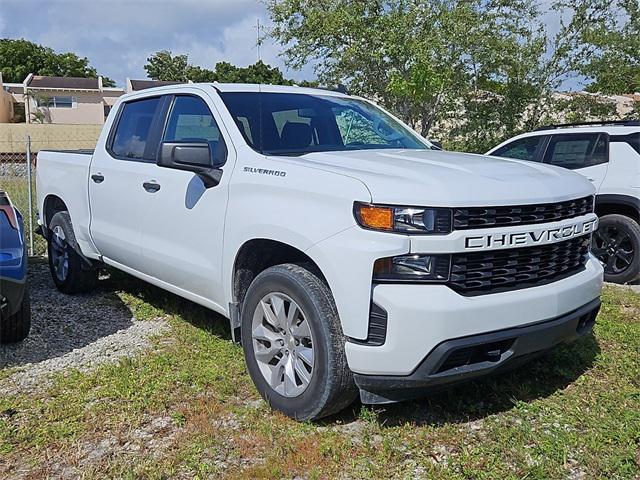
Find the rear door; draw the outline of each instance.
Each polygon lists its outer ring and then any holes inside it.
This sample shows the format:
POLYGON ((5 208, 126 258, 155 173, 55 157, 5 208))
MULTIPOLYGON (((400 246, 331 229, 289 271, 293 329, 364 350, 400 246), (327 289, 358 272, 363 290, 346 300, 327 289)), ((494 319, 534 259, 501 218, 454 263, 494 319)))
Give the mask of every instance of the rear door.
POLYGON ((546 148, 543 161, 549 164, 566 168, 572 170, 585 176, 599 190, 607 173, 609 154, 609 137, 607 133, 591 132, 582 133, 560 133, 552 135, 546 148))
POLYGON ((153 126, 162 108, 163 99, 159 96, 129 101, 121 105, 106 142, 100 142, 92 158, 89 175, 89 194, 91 213, 90 231, 93 240, 101 255, 106 259, 143 273, 148 272, 142 253, 142 220, 145 215, 146 203, 148 194, 145 190, 143 184, 148 178, 148 170, 155 160, 155 153, 151 145, 153 126))

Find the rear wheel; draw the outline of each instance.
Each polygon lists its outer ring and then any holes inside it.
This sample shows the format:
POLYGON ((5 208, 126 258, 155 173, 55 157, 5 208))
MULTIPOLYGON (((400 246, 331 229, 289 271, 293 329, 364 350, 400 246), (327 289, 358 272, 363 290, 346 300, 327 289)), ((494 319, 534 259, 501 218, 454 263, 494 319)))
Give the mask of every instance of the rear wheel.
POLYGON ((640 225, 632 219, 624 215, 612 214, 600 217, 598 230, 593 234, 592 252, 603 264, 605 281, 616 283, 627 283, 636 280, 640 275, 640 225))
POLYGON ((49 225, 48 246, 48 257, 51 274, 56 287, 62 292, 68 294, 83 293, 91 291, 97 283, 98 271, 82 257, 74 233, 69 214, 65 211, 56 213, 52 218, 49 225))
POLYGON ((0 322, 0 343, 4 344, 18 342, 25 339, 29 334, 31 326, 31 314, 30 301, 28 287, 25 288, 20 310, 14 314, 4 319, 0 322))
POLYGON ((242 342, 249 373, 262 397, 274 408, 297 420, 313 420, 338 412, 353 402, 357 393, 352 374, 348 367, 344 350, 344 337, 333 298, 328 287, 317 275, 298 265, 286 264, 272 267, 259 274, 250 286, 243 303, 242 314, 242 342))

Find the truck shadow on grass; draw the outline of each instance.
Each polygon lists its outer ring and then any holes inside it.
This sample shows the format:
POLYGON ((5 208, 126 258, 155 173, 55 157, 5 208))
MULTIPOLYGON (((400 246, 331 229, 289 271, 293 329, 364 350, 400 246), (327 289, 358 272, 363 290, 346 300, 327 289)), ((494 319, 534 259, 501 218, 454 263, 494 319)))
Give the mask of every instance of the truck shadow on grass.
POLYGON ((372 416, 381 427, 390 427, 407 424, 438 426, 474 422, 495 414, 509 410, 517 405, 548 397, 571 386, 583 374, 593 367, 595 359, 601 350, 594 335, 591 333, 573 342, 559 345, 546 354, 520 366, 514 370, 463 383, 453 387, 428 394, 423 398, 396 404, 368 407, 357 405, 352 412, 347 412, 329 420, 333 422, 339 420, 348 422, 356 416, 360 418, 372 416))
POLYGON ((104 292, 117 291, 133 297, 140 306, 129 305, 130 313, 143 320, 148 320, 158 315, 178 316, 191 324, 208 332, 224 340, 231 340, 232 337, 228 319, 220 314, 188 300, 118 270, 107 268, 108 278, 98 281, 98 290, 104 292))

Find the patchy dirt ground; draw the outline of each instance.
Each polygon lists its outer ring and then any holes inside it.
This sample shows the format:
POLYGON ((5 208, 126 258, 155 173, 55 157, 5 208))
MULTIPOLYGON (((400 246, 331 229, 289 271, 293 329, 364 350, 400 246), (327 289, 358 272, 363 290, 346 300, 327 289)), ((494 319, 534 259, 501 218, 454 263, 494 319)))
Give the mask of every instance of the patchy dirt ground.
POLYGON ((105 363, 116 362, 124 357, 131 357, 150 345, 149 339, 168 330, 168 325, 164 319, 137 321, 127 307, 113 291, 102 289, 93 294, 72 296, 62 294, 56 290, 49 275, 48 265, 44 261, 36 260, 31 262, 29 276, 32 307, 32 328, 29 337, 24 342, 8 345, 0 345, 0 369, 5 369, 4 378, 0 380, 0 396, 18 393, 27 393, 50 386, 52 375, 71 369, 87 371, 105 363))

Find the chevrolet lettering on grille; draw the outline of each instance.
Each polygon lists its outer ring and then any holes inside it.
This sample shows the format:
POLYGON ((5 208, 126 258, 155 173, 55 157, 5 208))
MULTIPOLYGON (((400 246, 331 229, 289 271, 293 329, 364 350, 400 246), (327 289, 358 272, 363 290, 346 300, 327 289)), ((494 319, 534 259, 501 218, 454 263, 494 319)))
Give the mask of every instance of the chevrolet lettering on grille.
POLYGON ((570 239, 576 237, 591 233, 597 228, 598 219, 592 219, 587 221, 550 229, 534 229, 522 232, 506 233, 495 233, 483 235, 469 236, 465 238, 465 249, 471 250, 501 248, 511 248, 553 243, 570 239))

